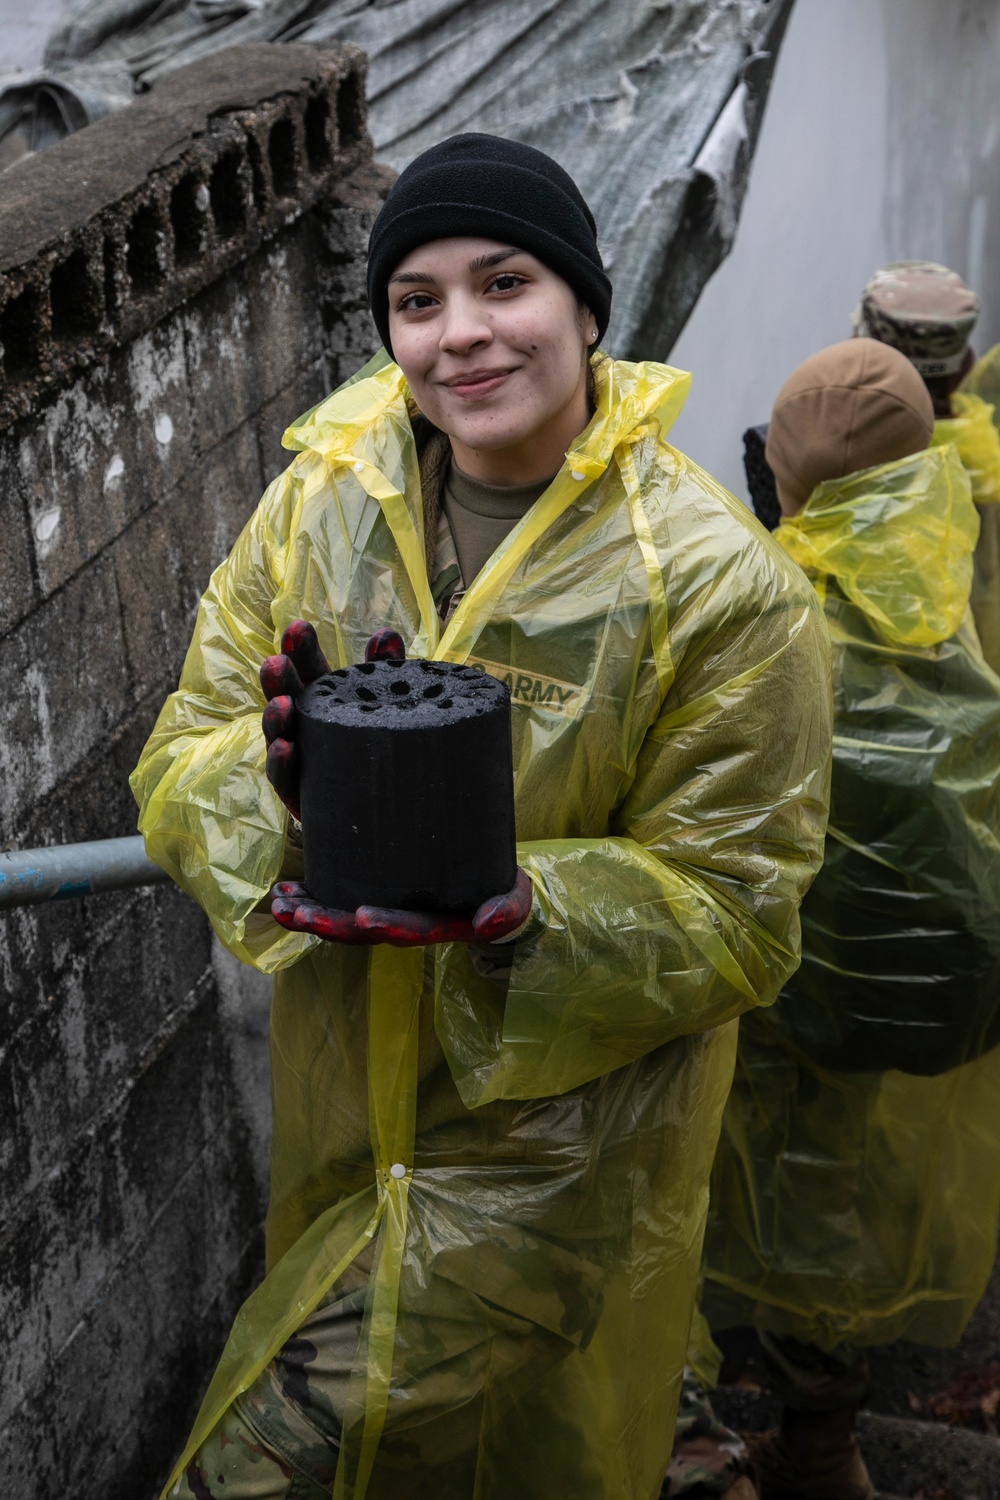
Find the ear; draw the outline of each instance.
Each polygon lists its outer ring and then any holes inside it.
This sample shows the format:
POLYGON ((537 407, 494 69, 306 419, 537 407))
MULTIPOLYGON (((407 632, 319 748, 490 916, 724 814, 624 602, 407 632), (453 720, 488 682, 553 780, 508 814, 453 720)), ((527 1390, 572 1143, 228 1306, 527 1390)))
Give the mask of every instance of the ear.
POLYGON ((577 309, 578 323, 585 346, 589 349, 595 348, 597 343, 597 322, 589 307, 578 300, 577 309))

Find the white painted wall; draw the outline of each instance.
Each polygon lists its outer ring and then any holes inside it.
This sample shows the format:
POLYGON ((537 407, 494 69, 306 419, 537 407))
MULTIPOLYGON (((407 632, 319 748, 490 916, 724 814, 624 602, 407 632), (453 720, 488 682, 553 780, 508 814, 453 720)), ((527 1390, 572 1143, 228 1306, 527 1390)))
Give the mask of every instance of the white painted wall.
POLYGON ((850 314, 870 273, 886 260, 909 258, 937 259, 959 271, 979 291, 984 307, 975 342, 981 350, 1000 340, 1000 0, 797 0, 778 65, 734 251, 707 286, 670 359, 695 375, 692 392, 671 439, 745 500, 741 434, 748 425, 768 420, 773 398, 794 367, 816 350, 850 334, 850 314))

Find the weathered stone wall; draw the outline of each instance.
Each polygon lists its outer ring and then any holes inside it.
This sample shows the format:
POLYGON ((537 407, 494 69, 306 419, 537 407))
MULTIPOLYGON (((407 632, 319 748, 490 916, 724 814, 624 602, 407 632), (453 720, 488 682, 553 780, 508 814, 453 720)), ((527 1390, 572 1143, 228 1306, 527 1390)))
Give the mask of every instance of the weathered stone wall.
MULTIPOLYGON (((69 842, 135 832, 135 811, 126 780, 163 698, 176 682, 200 592, 284 459, 278 442, 285 424, 358 367, 377 343, 363 300, 364 241, 388 176, 372 164, 364 116, 364 56, 353 48, 235 48, 188 69, 132 107, 4 175, 0 205, 0 849, 69 842)), ((0 918, 0 1494, 23 1500, 143 1500, 163 1478, 196 1407, 235 1309, 260 1271, 267 1126, 266 987, 216 949, 203 915, 170 885, 25 909, 0 918)))

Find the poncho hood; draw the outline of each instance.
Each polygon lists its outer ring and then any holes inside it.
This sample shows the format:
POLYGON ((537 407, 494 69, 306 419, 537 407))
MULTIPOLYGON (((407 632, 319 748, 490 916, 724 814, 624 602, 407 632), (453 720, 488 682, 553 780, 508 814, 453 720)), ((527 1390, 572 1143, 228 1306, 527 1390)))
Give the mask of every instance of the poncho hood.
POLYGON ((979 520, 971 498, 970 482, 953 444, 821 484, 814 489, 800 513, 782 522, 774 537, 796 561, 813 575, 834 580, 844 595, 860 608, 872 625, 892 644, 921 647, 935 645, 956 633, 968 609, 979 520))
POLYGON ((995 407, 974 393, 956 392, 951 399, 954 416, 936 421, 931 442, 935 447, 953 443, 970 478, 973 501, 980 505, 1000 502, 1000 436, 995 425, 995 407))

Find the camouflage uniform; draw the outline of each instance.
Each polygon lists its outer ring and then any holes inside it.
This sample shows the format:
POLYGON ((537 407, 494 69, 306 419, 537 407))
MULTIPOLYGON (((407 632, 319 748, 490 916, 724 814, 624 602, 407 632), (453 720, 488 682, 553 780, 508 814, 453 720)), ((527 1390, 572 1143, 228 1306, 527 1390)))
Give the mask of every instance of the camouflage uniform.
POLYGON ((328 1500, 335 1478, 344 1409, 361 1327, 365 1296, 363 1287, 346 1293, 342 1289, 312 1316, 244 1394, 237 1398, 209 1440, 202 1447, 171 1494, 179 1500, 221 1500, 238 1495, 240 1500, 328 1500))
MULTIPOLYGON (((474 1492, 486 1387, 502 1370, 504 1397, 512 1403, 575 1347, 571 1341, 442 1278, 432 1278, 417 1297, 397 1342, 393 1386, 380 1447, 382 1477, 369 1485, 370 1500, 445 1500, 474 1492)), ((365 1284, 347 1292, 342 1281, 244 1393, 240 1394, 169 1494, 177 1500, 330 1500, 368 1291, 365 1284)), ((587 1486, 585 1456, 580 1464, 579 1500, 597 1500, 601 1490, 587 1486)), ((531 1287, 537 1301, 546 1299, 546 1288, 531 1287)), ((510 1258, 515 1272, 519 1254, 512 1244, 510 1258)), ((351 1280, 358 1282, 361 1268, 354 1263, 351 1280)), ((494 1389, 490 1415, 498 1415, 494 1389)))
POLYGON ((661 1500, 675 1500, 679 1497, 721 1496, 742 1476, 748 1473, 748 1452, 741 1436, 727 1427, 716 1417, 708 1394, 688 1366, 684 1372, 672 1457, 662 1491, 661 1500))

